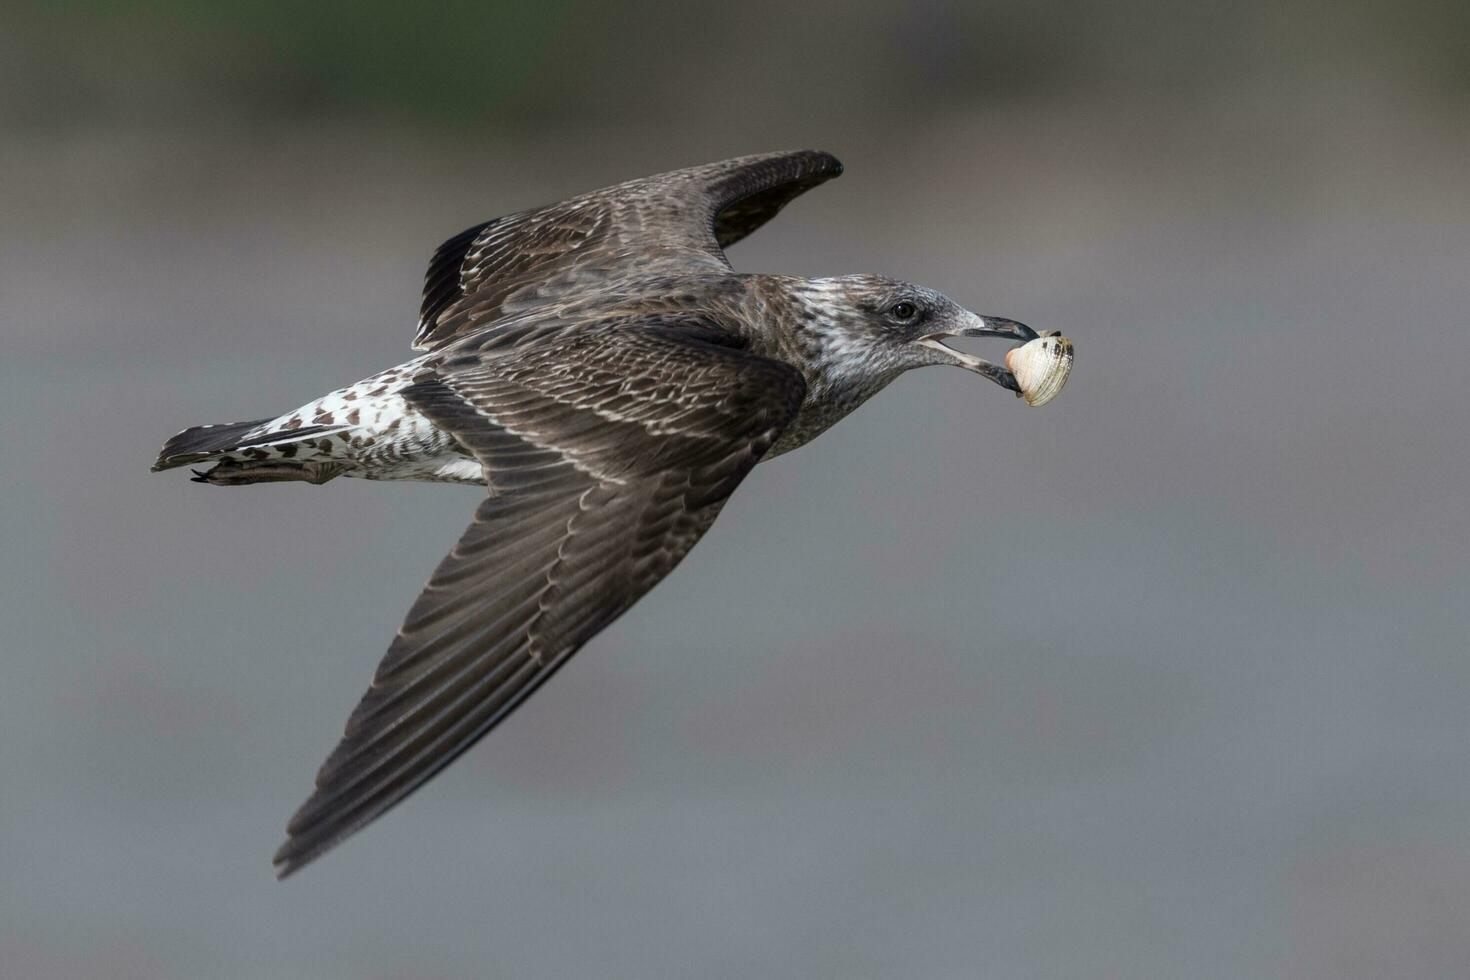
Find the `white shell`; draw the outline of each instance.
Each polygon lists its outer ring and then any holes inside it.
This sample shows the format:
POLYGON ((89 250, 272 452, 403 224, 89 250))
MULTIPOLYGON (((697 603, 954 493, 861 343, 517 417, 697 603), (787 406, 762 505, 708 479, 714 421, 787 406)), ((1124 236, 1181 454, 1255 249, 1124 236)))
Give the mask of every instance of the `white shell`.
POLYGON ((1008 351, 1005 357, 1006 366, 1015 377, 1028 404, 1038 406, 1049 402, 1060 392, 1068 377, 1073 363, 1074 354, 1072 342, 1058 334, 1039 337, 1008 351))

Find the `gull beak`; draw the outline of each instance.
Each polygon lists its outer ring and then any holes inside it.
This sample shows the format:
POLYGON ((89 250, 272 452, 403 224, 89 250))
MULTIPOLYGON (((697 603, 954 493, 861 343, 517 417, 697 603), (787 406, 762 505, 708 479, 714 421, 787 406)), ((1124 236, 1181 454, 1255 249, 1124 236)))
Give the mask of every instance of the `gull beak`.
POLYGON ((1005 318, 970 314, 970 321, 958 329, 924 336, 918 340, 919 344, 941 354, 945 362, 953 363, 979 374, 1020 395, 1022 390, 1014 375, 1006 368, 945 345, 941 339, 947 337, 1004 337, 1023 344, 1037 338, 1037 332, 1024 324, 1005 318))

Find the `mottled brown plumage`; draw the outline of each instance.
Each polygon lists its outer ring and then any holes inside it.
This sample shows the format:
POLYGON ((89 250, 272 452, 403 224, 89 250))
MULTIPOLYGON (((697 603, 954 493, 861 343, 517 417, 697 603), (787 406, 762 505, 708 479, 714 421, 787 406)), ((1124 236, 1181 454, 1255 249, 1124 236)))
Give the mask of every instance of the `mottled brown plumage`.
POLYGON ((621 278, 730 270, 722 250, 763 225, 795 196, 843 172, 837 158, 814 150, 740 158, 636 180, 548 206, 494 219, 452 237, 435 252, 427 275, 415 348, 428 351, 507 313, 585 292, 599 283, 621 278))
POLYGON ((757 462, 813 439, 907 368, 957 363, 1014 390, 1008 371, 941 345, 941 336, 991 335, 1026 341, 1036 334, 1014 321, 972 315, 931 289, 869 275, 810 280, 733 272, 722 249, 762 225, 796 195, 842 172, 836 158, 813 150, 742 158, 646 178, 480 224, 444 242, 429 265, 415 346, 428 353, 279 417, 181 432, 165 445, 155 469, 212 461, 195 479, 216 485, 287 481, 324 483, 338 476, 476 483, 488 488, 471 524, 417 599, 275 858, 279 875, 289 874, 391 808, 495 726, 589 640, 670 572, 711 524, 733 489, 757 462))

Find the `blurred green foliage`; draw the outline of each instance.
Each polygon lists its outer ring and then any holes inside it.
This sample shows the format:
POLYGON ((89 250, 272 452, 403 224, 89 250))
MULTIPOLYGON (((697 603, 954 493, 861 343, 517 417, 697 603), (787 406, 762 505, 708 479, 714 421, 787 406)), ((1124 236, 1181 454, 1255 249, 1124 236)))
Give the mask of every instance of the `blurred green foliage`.
POLYGON ((31 7, 18 28, 30 48, 31 74, 44 74, 76 103, 115 103, 107 89, 112 85, 187 104, 201 94, 227 110, 276 114, 329 114, 363 108, 397 110, 416 115, 485 115, 504 107, 540 66, 548 44, 576 6, 576 0, 446 0, 428 6, 388 0, 250 0, 243 2, 48 0, 31 7))
POLYGON ((591 0, 453 0, 422 6, 394 0, 146 0, 17 0, 0 35, 0 57, 13 81, 0 91, 0 121, 62 124, 101 118, 167 118, 179 113, 258 117, 396 113, 427 120, 525 123, 575 117, 644 118, 660 109, 833 112, 929 108, 1110 90, 1165 98, 1231 88, 1261 91, 1302 80, 1381 79, 1437 99, 1461 101, 1470 93, 1470 4, 1440 0, 1288 0, 1115 0, 1106 4, 1087 0, 813 0, 798 4, 768 0, 687 0, 681 3, 608 3, 591 0))
POLYGON ((428 5, 389 0, 253 0, 243 3, 200 3, 189 0, 154 0, 149 12, 162 21, 206 37, 235 38, 259 56, 262 73, 274 66, 303 88, 313 89, 323 102, 338 105, 385 103, 418 112, 455 112, 503 102, 539 62, 547 42, 562 23, 574 0, 444 0, 428 5))

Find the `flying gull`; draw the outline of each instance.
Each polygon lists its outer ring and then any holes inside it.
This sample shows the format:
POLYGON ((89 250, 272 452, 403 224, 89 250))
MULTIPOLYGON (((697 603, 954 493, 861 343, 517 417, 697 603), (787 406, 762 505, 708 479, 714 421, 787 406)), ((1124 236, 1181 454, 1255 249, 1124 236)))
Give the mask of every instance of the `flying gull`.
POLYGON ((154 470, 207 463, 194 480, 219 487, 286 480, 323 484, 337 477, 477 484, 488 490, 468 527, 413 605, 274 858, 279 877, 292 873, 396 805, 503 720, 587 642, 667 575, 711 525, 729 495, 757 462, 803 446, 911 367, 954 363, 1035 401, 1052 397, 1071 362, 1071 343, 1009 319, 975 315, 930 288, 869 274, 811 279, 733 272, 722 250, 760 227, 797 195, 842 173, 840 161, 825 152, 799 151, 748 156, 641 179, 478 224, 440 245, 427 271, 413 359, 275 418, 187 429, 165 443, 154 470), (1000 337, 1020 342, 1001 367, 943 344, 952 337, 1000 337), (1040 370, 1050 385, 1044 396, 1026 379, 1040 370))

